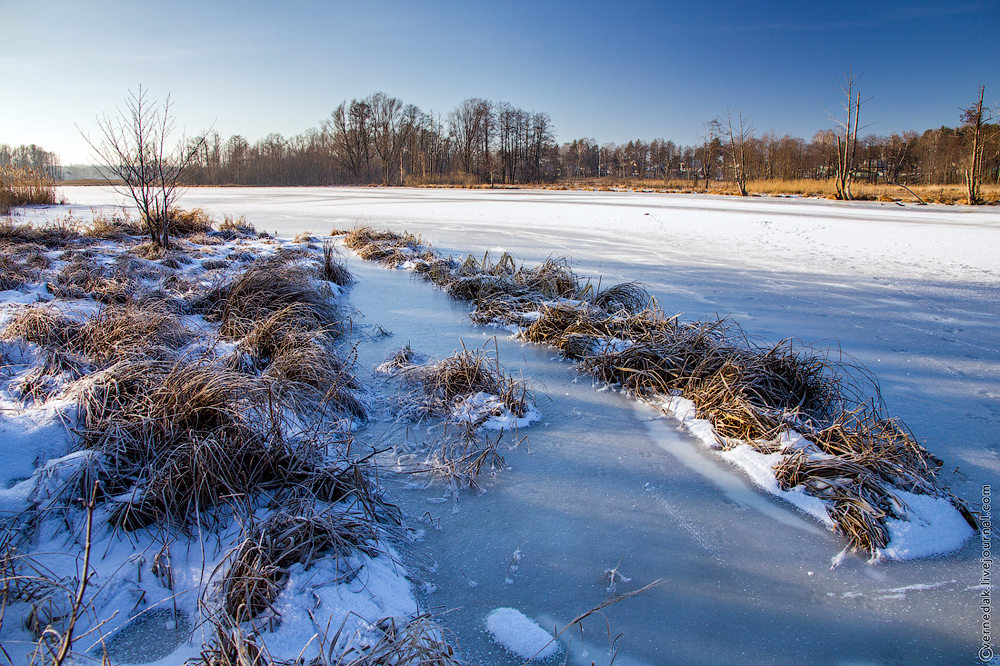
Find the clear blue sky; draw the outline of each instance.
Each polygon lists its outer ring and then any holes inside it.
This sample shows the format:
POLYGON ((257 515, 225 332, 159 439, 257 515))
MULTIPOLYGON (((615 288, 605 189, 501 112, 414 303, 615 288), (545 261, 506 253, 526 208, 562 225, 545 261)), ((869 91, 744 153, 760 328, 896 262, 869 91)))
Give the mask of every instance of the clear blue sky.
POLYGON ((969 106, 984 83, 988 102, 1000 101, 1000 0, 692 2, 494 1, 284 0, 0 0, 0 144, 35 143, 60 155, 63 164, 89 162, 89 150, 75 127, 95 133, 97 114, 113 112, 140 83, 159 99, 171 93, 178 124, 192 135, 212 125, 224 137, 239 133, 253 141, 273 131, 289 136, 317 126, 340 102, 381 90, 428 111, 448 113, 465 98, 481 97, 551 114, 559 142, 587 135, 602 143, 661 137, 685 144, 697 142, 704 123, 730 109, 743 111, 759 130, 810 138, 818 130, 834 126, 826 112, 840 112, 839 78, 852 65, 868 103, 862 107, 863 132, 879 134, 957 124, 960 106, 969 106))

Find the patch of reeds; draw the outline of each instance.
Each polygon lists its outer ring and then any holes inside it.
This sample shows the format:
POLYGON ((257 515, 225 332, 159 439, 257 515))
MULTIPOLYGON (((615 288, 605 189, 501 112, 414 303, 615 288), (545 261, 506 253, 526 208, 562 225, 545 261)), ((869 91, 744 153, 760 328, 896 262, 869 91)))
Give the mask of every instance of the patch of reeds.
POLYGON ((433 251, 417 236, 407 233, 398 233, 387 230, 377 230, 367 226, 358 226, 347 232, 344 241, 345 245, 356 252, 362 259, 375 261, 390 267, 396 267, 406 262, 433 256, 433 251))
POLYGON ((28 243, 41 245, 47 248, 56 248, 65 246, 72 242, 81 240, 80 221, 68 215, 63 218, 52 220, 42 225, 38 226, 28 223, 16 223, 10 218, 0 219, 0 243, 17 245, 28 243))
POLYGON ((110 477, 106 482, 111 492, 136 488, 133 498, 116 504, 111 521, 127 529, 135 529, 159 520, 183 525, 193 522, 196 515, 220 504, 241 502, 270 482, 286 478, 291 452, 281 433, 280 410, 267 383, 258 378, 231 371, 210 363, 174 362, 139 356, 124 358, 91 378, 82 390, 80 399, 83 425, 81 433, 85 446, 105 454, 110 477))
POLYGON ((3 253, 0 257, 0 291, 13 290, 19 289, 34 277, 34 272, 22 262, 18 261, 13 257, 3 253))
POLYGON ((193 334, 183 326, 179 318, 159 301, 152 301, 143 305, 133 302, 102 307, 97 313, 87 319, 75 339, 72 348, 94 360, 100 366, 108 365, 117 359, 139 353, 149 356, 159 356, 170 358, 181 348, 192 340, 193 334))
POLYGON ((123 255, 110 262, 106 256, 89 250, 66 252, 62 255, 69 261, 54 277, 52 284, 55 294, 63 298, 84 299, 92 299, 106 304, 125 303, 139 296, 145 288, 143 280, 154 280, 165 276, 164 268, 123 255))
POLYGON ((115 213, 109 214, 95 211, 89 224, 85 226, 84 234, 94 238, 117 240, 122 240, 128 237, 142 235, 145 231, 139 223, 126 212, 115 213))
POLYGON ((51 205, 56 203, 55 185, 51 176, 43 171, 30 168, 6 165, 0 167, 0 215, 7 215, 12 207, 26 205, 51 205))
POLYGON ((43 403, 62 388, 66 382, 72 382, 84 376, 90 365, 76 353, 53 347, 48 347, 41 350, 38 361, 24 373, 18 376, 11 386, 12 393, 21 400, 29 399, 35 403, 43 403))
POLYGON ((458 658, 453 647, 449 643, 443 629, 434 621, 430 613, 422 613, 410 619, 401 622, 394 618, 387 618, 375 624, 380 633, 376 641, 366 646, 352 644, 335 657, 335 663, 342 666, 373 666, 385 664, 392 664, 396 666, 459 666, 465 663, 458 658))
POLYGON ((218 231, 222 233, 228 240, 232 240, 237 237, 249 237, 256 236, 257 232, 253 224, 248 221, 244 216, 234 217, 231 215, 225 214, 222 222, 218 224, 218 231))
POLYGON ((310 329, 302 323, 309 323, 311 316, 303 304, 293 303, 258 322, 238 344, 235 357, 230 360, 230 365, 245 371, 260 372, 266 378, 275 380, 277 389, 291 400, 306 400, 312 404, 331 407, 334 412, 365 420, 368 411, 353 393, 361 387, 351 371, 352 363, 345 362, 337 353, 324 329, 310 329))
POLYGON ((168 231, 173 236, 188 236, 212 231, 212 218, 203 208, 196 208, 189 210, 184 210, 175 207, 168 210, 168 231))
POLYGON ((72 349, 76 346, 83 327, 81 323, 71 318, 56 307, 49 305, 34 305, 19 309, 0 333, 0 337, 7 339, 21 338, 42 347, 72 349))
POLYGON ((383 374, 392 375, 403 369, 414 365, 417 359, 417 355, 408 343, 407 345, 392 352, 386 360, 376 368, 376 371, 383 374))

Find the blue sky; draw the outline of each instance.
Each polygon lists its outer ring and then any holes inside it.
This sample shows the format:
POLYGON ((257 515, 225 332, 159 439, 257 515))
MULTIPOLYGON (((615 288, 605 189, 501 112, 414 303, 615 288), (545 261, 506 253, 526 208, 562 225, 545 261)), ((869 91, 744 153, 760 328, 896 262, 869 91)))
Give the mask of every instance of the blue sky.
POLYGON ((1000 0, 822 2, 569 2, 331 1, 183 0, 0 0, 0 67, 3 95, 0 111, 0 144, 35 143, 60 155, 64 164, 89 161, 89 150, 76 128, 95 133, 97 114, 114 111, 140 83, 157 99, 171 94, 178 123, 191 135, 212 125, 221 135, 241 134, 253 141, 273 131, 289 136, 317 126, 340 102, 381 90, 425 110, 446 114, 466 98, 480 97, 550 114, 560 142, 587 135, 602 143, 662 137, 684 144, 697 142, 706 120, 740 109, 759 130, 810 138, 818 130, 834 126, 827 113, 840 111, 839 78, 852 66, 867 102, 862 108, 863 132, 879 134, 957 124, 959 107, 971 104, 982 84, 989 103, 1000 99, 1000 0))

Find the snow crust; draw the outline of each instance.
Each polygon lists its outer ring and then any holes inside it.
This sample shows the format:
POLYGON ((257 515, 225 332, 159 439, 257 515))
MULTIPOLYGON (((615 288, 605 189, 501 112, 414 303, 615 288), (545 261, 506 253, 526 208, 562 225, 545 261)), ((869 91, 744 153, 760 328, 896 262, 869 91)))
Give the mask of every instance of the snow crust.
MULTIPOLYGON (((666 413, 677 419, 688 432, 707 447, 714 450, 719 457, 739 468, 762 490, 795 506, 798 510, 814 518, 831 530, 836 529, 836 522, 830 517, 825 501, 806 493, 803 487, 797 486, 786 490, 779 486, 773 469, 786 455, 785 451, 800 449, 812 450, 810 457, 828 457, 797 433, 784 433, 779 443, 783 450, 768 454, 757 451, 744 441, 722 451, 721 440, 709 421, 696 418, 697 409, 693 401, 677 396, 672 396, 662 401, 659 406, 666 413)), ((902 501, 906 519, 891 518, 887 522, 890 543, 875 554, 873 560, 909 560, 947 553, 958 549, 975 533, 955 506, 946 499, 896 490, 895 494, 902 501)))

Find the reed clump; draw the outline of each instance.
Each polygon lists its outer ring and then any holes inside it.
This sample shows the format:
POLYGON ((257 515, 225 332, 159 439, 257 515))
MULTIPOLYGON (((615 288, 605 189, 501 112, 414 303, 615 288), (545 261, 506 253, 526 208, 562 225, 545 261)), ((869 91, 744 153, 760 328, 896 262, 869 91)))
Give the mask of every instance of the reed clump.
POLYGON ((50 221, 38 226, 28 223, 16 223, 10 218, 0 219, 0 241, 4 246, 30 244, 43 246, 50 249, 63 247, 85 240, 80 228, 80 221, 68 215, 63 218, 50 221))
POLYGON ((280 413, 266 382, 207 363, 174 362, 140 356, 122 359, 96 375, 81 389, 82 437, 84 445, 105 454, 110 475, 107 485, 124 493, 123 484, 138 489, 135 497, 117 505, 112 520, 126 529, 135 529, 160 520, 184 525, 193 522, 196 513, 206 511, 224 501, 236 502, 281 477, 290 453, 281 433, 280 413))
POLYGON ((345 666, 374 666, 382 664, 392 664, 398 666, 459 666, 465 663, 458 658, 443 631, 429 613, 422 613, 402 623, 395 618, 387 618, 377 623, 376 627, 380 631, 377 641, 366 647, 352 645, 338 655, 336 663, 345 666))
POLYGON ((67 315, 55 306, 49 305, 37 305, 20 308, 0 334, 3 339, 21 338, 42 347, 72 349, 76 346, 82 330, 82 324, 67 315))
MULTIPOLYGON (((290 567, 301 563, 307 571, 319 558, 334 557, 340 562, 354 552, 363 552, 373 557, 377 555, 378 534, 373 523, 360 520, 346 512, 329 510, 318 512, 306 505, 294 511, 279 511, 246 530, 246 535, 233 554, 229 566, 221 580, 220 589, 223 610, 235 624, 251 620, 272 609, 271 605, 287 582, 290 567)), ((345 579, 352 572, 345 572, 345 579)))
POLYGON ((218 231, 229 240, 239 237, 253 237, 258 235, 254 225, 243 216, 235 217, 228 214, 224 214, 223 221, 218 224, 218 231))
POLYGON ((323 243, 323 257, 320 272, 322 279, 332 282, 339 286, 347 286, 353 283, 354 279, 347 268, 345 259, 340 256, 336 249, 336 246, 333 240, 328 238, 323 243))
POLYGON ((197 208, 186 210, 175 207, 168 210, 168 230, 171 235, 182 237, 211 232, 213 228, 213 222, 211 217, 203 208, 197 208))
POLYGON ((288 312, 298 318, 297 327, 304 330, 320 330, 333 338, 341 335, 345 327, 344 318, 329 292, 325 293, 314 285, 309 270, 304 266, 283 258, 264 258, 254 262, 232 280, 216 286, 194 302, 195 309, 219 324, 221 336, 232 339, 239 339, 251 333, 257 324, 289 306, 295 306, 288 312))
POLYGON ((502 368, 496 354, 490 354, 483 350, 469 350, 464 348, 459 352, 433 363, 401 367, 399 371, 404 380, 415 389, 407 399, 415 413, 423 415, 447 415, 452 413, 455 407, 472 396, 483 394, 494 396, 516 417, 524 417, 533 400, 526 383, 513 377, 502 368))
POLYGON ((433 256, 433 251, 417 236, 407 233, 398 233, 387 230, 376 230, 368 226, 358 226, 346 233, 344 240, 345 245, 356 252, 363 259, 375 261, 387 266, 395 268, 406 262, 433 256))

